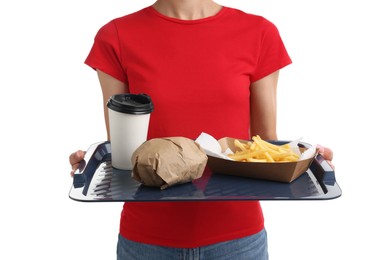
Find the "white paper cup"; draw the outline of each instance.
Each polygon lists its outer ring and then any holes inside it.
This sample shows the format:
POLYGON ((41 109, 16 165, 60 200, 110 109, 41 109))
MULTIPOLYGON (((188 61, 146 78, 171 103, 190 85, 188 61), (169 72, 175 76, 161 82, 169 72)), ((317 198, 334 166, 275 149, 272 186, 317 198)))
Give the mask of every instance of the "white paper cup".
POLYGON ((120 94, 111 96, 107 103, 109 118, 109 125, 111 149, 111 156, 112 166, 115 168, 125 170, 132 170, 131 158, 133 153, 141 144, 147 140, 147 137, 150 114, 153 110, 153 105, 149 96, 144 94, 120 94))

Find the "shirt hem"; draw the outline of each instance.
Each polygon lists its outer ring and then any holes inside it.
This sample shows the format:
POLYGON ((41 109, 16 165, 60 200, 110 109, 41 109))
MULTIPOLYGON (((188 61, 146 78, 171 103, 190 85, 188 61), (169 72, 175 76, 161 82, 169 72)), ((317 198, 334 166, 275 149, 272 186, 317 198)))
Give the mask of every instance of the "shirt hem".
POLYGON ((248 230, 229 235, 225 234, 225 236, 220 236, 212 238, 206 239, 196 239, 196 241, 187 241, 183 242, 178 240, 170 241, 171 240, 165 241, 161 239, 150 239, 140 240, 133 236, 127 235, 120 231, 120 235, 126 239, 140 243, 148 244, 158 246, 162 246, 176 248, 194 248, 206 246, 213 244, 219 243, 242 238, 249 236, 254 235, 260 232, 265 228, 263 223, 262 225, 256 229, 248 230))

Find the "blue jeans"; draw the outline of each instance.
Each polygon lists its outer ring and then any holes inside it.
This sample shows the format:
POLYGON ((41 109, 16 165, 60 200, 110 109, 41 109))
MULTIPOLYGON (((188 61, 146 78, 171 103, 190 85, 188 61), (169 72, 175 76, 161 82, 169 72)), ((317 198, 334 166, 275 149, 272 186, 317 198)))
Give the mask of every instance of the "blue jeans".
POLYGON ((267 239, 267 234, 265 228, 262 231, 254 235, 234 240, 227 241, 197 248, 176 248, 144 244, 128 240, 119 235, 117 250, 117 260, 199 260, 223 260, 227 259, 244 260, 268 260, 267 239))

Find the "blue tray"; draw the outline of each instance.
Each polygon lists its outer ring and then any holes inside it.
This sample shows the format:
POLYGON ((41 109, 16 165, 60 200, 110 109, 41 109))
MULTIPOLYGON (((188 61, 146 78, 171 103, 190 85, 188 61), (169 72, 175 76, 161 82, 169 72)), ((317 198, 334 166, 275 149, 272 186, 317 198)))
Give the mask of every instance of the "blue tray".
POLYGON ((325 200, 339 198, 342 192, 335 178, 335 173, 325 160, 319 154, 314 160, 309 169, 302 175, 291 183, 284 183, 213 173, 207 168, 201 178, 188 183, 176 185, 163 190, 158 188, 145 186, 131 178, 131 172, 116 169, 111 166, 111 151, 109 142, 100 142, 90 146, 83 161, 73 177, 73 183, 68 196, 74 200, 84 202, 116 202, 129 201, 133 202, 174 201, 201 201, 234 200, 325 200))

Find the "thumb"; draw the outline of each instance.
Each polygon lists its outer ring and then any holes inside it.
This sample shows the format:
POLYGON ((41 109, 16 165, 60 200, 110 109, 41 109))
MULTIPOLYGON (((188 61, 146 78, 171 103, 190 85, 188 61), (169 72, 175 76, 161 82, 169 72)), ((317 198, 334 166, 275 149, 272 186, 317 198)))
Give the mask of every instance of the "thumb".
POLYGON ((85 152, 81 150, 79 150, 73 153, 69 156, 69 160, 72 169, 70 173, 73 178, 74 173, 78 168, 80 164, 80 162, 84 159, 85 155, 85 152))

